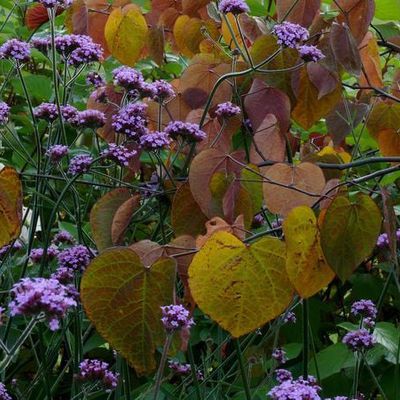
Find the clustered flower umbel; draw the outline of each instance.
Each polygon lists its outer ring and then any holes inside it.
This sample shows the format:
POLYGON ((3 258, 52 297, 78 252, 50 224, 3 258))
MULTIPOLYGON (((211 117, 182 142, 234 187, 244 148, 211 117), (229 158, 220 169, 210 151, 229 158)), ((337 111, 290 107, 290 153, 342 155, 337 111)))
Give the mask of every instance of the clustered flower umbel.
POLYGON ((241 113, 241 110, 239 106, 235 105, 230 102, 226 102, 226 103, 219 104, 216 109, 215 114, 219 117, 227 119, 235 116, 241 113))
POLYGON ((107 148, 101 154, 104 158, 112 160, 122 166, 128 166, 130 161, 137 155, 137 151, 130 149, 123 145, 118 145, 114 143, 110 143, 107 148))
POLYGON ((9 117, 10 108, 7 103, 3 102, 0 102, 0 125, 4 125, 8 123, 9 117))
POLYGON ((105 85, 105 82, 101 75, 97 72, 91 72, 87 75, 86 80, 86 82, 96 87, 97 88, 105 85))
MULTIPOLYGON (((43 248, 35 248, 33 249, 32 249, 29 256, 30 260, 34 263, 39 263, 41 262, 45 252, 43 248)), ((52 245, 47 248, 46 255, 47 260, 51 260, 54 259, 58 256, 59 252, 58 248, 56 246, 52 245)))
POLYGON ((0 59, 7 59, 23 63, 27 62, 30 58, 30 53, 31 49, 29 44, 27 42, 21 41, 17 39, 10 39, 3 44, 0 48, 0 59))
MULTIPOLYGON (((376 246, 382 249, 390 247, 389 246, 389 238, 387 233, 383 233, 378 237, 376 246)), ((400 241, 400 230, 399 228, 396 232, 396 239, 399 244, 400 241)))
MULTIPOLYGON (((175 374, 180 375, 188 375, 191 371, 191 365, 186 363, 186 364, 180 362, 176 360, 169 360, 168 365, 169 367, 175 374)), ((200 381, 204 379, 204 375, 203 375, 202 371, 198 370, 196 372, 196 379, 200 381)))
POLYGON ((57 145, 54 145, 50 146, 46 152, 46 156, 49 157, 50 161, 53 163, 59 163, 68 153, 68 146, 56 144, 57 145))
POLYGON ((9 394, 4 384, 0 382, 0 400, 12 400, 12 398, 9 394))
POLYGON ((247 4, 244 0, 221 0, 219 3, 219 11, 225 14, 230 13, 234 14, 235 15, 243 13, 249 12, 250 10, 247 4))
POLYGON ((44 7, 49 8, 55 8, 59 7, 66 8, 72 5, 73 0, 38 0, 38 2, 42 4, 44 7))
POLYGON ((17 251, 21 249, 22 249, 22 243, 18 240, 17 240, 12 244, 4 245, 4 246, 0 248, 0 260, 4 258, 5 255, 13 251, 17 251))
POLYGON ((140 143, 142 149, 150 151, 153 150, 158 150, 163 148, 168 147, 171 142, 171 138, 169 136, 166 132, 160 132, 156 131, 154 132, 150 132, 140 137, 140 143))
POLYGON ((348 346, 352 351, 363 351, 371 348, 375 345, 375 340, 373 336, 367 328, 372 328, 375 324, 375 320, 377 316, 377 310, 375 304, 370 300, 363 299, 353 303, 351 307, 351 315, 361 318, 361 327, 354 331, 349 332, 343 337, 342 342, 348 346))
POLYGON ((161 320, 165 329, 168 333, 172 333, 179 330, 184 329, 190 329, 190 327, 194 325, 194 322, 190 315, 189 311, 185 307, 181 305, 169 305, 161 307, 162 312, 162 316, 161 320))
POLYGON ((13 316, 19 315, 30 316, 36 316, 44 314, 52 331, 59 329, 60 326, 59 321, 64 318, 69 309, 77 306, 77 291, 71 286, 66 286, 62 284, 57 280, 53 279, 39 278, 24 278, 13 286, 10 292, 13 300, 9 303, 10 313, 13 316))
POLYGON ((275 348, 272 354, 272 358, 277 361, 278 365, 285 364, 287 360, 286 353, 282 348, 275 348))
POLYGON ((315 46, 308 45, 302 44, 309 39, 309 34, 308 30, 301 26, 297 24, 286 21, 282 23, 275 25, 272 31, 277 37, 277 43, 283 46, 291 48, 297 48, 302 59, 307 62, 310 61, 317 62, 324 58, 324 56, 320 50, 315 46))
POLYGON ((82 153, 75 156, 71 159, 69 164, 68 173, 72 175, 82 174, 88 172, 93 161, 93 159, 90 155, 82 153))
POLYGON ((95 359, 85 359, 80 363, 79 368, 79 373, 74 377, 78 380, 83 383, 89 382, 94 383, 99 383, 109 392, 117 388, 119 375, 118 373, 113 373, 109 368, 109 364, 103 361, 95 359))

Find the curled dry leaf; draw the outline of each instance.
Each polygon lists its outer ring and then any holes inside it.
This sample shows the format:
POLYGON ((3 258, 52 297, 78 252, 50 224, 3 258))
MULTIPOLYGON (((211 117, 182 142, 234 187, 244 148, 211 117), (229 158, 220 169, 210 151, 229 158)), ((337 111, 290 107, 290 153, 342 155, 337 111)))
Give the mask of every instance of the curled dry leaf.
POLYGON ((291 209, 302 205, 311 206, 319 200, 325 186, 325 179, 322 169, 313 164, 305 162, 295 166, 279 163, 267 168, 263 169, 263 174, 265 178, 263 187, 265 203, 270 212, 282 215, 287 215, 291 209))

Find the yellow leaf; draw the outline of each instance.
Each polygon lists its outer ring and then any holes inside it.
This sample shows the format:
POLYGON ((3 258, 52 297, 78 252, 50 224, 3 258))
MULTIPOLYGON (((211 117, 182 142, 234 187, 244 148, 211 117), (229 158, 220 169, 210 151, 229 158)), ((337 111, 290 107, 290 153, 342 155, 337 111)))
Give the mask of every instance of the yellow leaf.
POLYGON ((317 220, 311 208, 306 206, 300 206, 292 210, 285 219, 283 225, 283 229, 285 237, 287 257, 286 262, 286 269, 290 280, 301 297, 306 298, 310 297, 319 291, 332 281, 335 275, 325 260, 320 243, 320 234, 317 225, 317 220))
POLYGON ((143 49, 147 42, 148 29, 146 21, 138 7, 132 4, 130 4, 122 8, 117 8, 110 14, 105 27, 105 36, 107 44, 112 55, 120 62, 127 65, 132 66, 137 62, 141 55, 143 49))
POLYGON ((292 298, 293 290, 285 270, 285 245, 280 240, 267 236, 250 246, 246 246, 237 238, 228 232, 217 232, 210 238, 196 255, 189 268, 189 284, 192 295, 199 307, 222 327, 235 337, 249 333, 281 314, 289 304, 292 298))

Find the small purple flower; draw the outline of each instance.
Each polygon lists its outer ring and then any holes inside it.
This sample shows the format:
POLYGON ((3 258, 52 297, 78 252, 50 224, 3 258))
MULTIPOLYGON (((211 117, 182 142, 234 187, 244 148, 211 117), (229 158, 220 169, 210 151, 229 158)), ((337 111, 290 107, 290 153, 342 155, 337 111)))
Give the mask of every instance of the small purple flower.
POLYGON ((93 85, 97 88, 105 85, 105 82, 101 75, 97 72, 91 72, 87 74, 86 80, 87 84, 93 85))
POLYGON ((244 0, 222 0, 220 1, 219 2, 219 11, 225 14, 230 13, 237 15, 238 14, 249 12, 250 10, 248 6, 244 0))
POLYGON ((317 385, 315 383, 315 379, 311 380, 310 379, 306 380, 300 378, 297 380, 291 380, 293 379, 284 380, 277 386, 276 386, 268 392, 268 396, 273 400, 322 400, 318 393, 322 389, 317 385))
POLYGON ((375 341, 373 337, 367 329, 363 328, 347 333, 343 338, 342 342, 346 345, 353 351, 358 351, 366 349, 372 348, 375 343, 375 341))
POLYGON ((283 219, 279 218, 277 219, 279 220, 275 220, 271 222, 271 225, 272 229, 277 229, 282 227, 283 219))
POLYGON ((377 241, 377 247, 382 248, 389 247, 389 239, 387 233, 382 233, 384 234, 379 235, 377 241))
POLYGON ((300 53, 300 57, 306 62, 317 62, 325 58, 324 54, 315 46, 309 45, 303 45, 298 47, 299 53, 300 53))
POLYGON ((377 309, 373 301, 369 300, 363 299, 353 303, 351 307, 351 313, 355 316, 356 316, 360 315, 365 318, 376 319, 377 315, 377 309))
POLYGON ((92 257, 91 253, 86 246, 81 245, 77 245, 70 248, 64 250, 59 253, 58 256, 59 267, 64 267, 76 272, 82 272, 86 269, 90 262, 92 257))
POLYGON ((144 81, 143 76, 140 72, 132 68, 124 66, 114 69, 112 72, 114 84, 123 88, 128 91, 140 91, 141 88, 144 81))
POLYGON ((3 102, 0 102, 0 125, 4 125, 8 123, 9 117, 10 108, 7 103, 3 102))
POLYGON ((180 121, 171 121, 165 129, 165 133, 166 133, 173 138, 180 136, 190 141, 198 142, 203 140, 207 137, 206 133, 201 130, 198 124, 191 123, 187 123, 180 121))
POLYGON ((281 383, 285 381, 290 381, 293 379, 292 374, 290 371, 283 369, 276 369, 275 371, 275 375, 278 382, 281 383))
POLYGON ((12 316, 18 315, 31 316, 35 316, 44 313, 52 331, 59 329, 59 320, 64 318, 69 309, 77 306, 76 296, 76 292, 69 287, 61 284, 57 280, 41 278, 24 278, 16 283, 11 290, 11 295, 13 299, 9 304, 10 312, 12 316))
POLYGON ((282 348, 275 348, 272 354, 272 358, 276 360, 279 365, 284 364, 285 364, 287 360, 286 353, 282 348))
POLYGON ((64 105, 66 106, 61 106, 61 114, 65 122, 66 122, 72 125, 76 125, 78 122, 78 117, 79 113, 77 109, 74 107, 70 105, 64 105))
POLYGON ((284 323, 296 323, 297 319, 296 320, 296 316, 294 312, 288 312, 285 317, 284 319, 284 323))
POLYGON ((150 151, 155 150, 159 150, 161 149, 169 146, 171 142, 171 140, 167 133, 163 132, 161 132, 155 131, 157 132, 153 132, 143 135, 140 139, 140 144, 143 149, 150 151))
POLYGON ((70 6, 71 6, 73 0, 38 0, 38 2, 42 4, 44 7, 49 8, 56 8, 58 7, 67 8, 70 6))
POLYGON ((87 64, 100 61, 103 57, 103 51, 102 47, 98 44, 91 41, 89 41, 72 51, 69 56, 68 60, 68 64, 76 68, 77 68, 83 64, 87 64))
POLYGON ((140 96, 142 99, 145 98, 154 98, 154 97, 156 94, 155 88, 154 88, 152 83, 144 82, 143 82, 140 87, 140 96))
POLYGON ((52 273, 50 278, 58 281, 63 284, 69 284, 73 282, 75 274, 73 273, 75 272, 70 269, 65 267, 60 267, 53 273, 52 273))
POLYGON ((90 128, 95 129, 99 128, 105 125, 106 121, 106 118, 104 113, 100 111, 93 109, 89 109, 84 111, 78 112, 77 121, 76 125, 82 127, 90 128))
POLYGON ((252 222, 252 226, 256 228, 260 227, 265 224, 265 220, 263 215, 259 213, 255 215, 252 222))
POLYGON ((71 175, 75 175, 84 173, 88 172, 92 162, 93 162, 93 158, 90 155, 82 153, 75 156, 70 160, 68 171, 71 175))
POLYGON ((46 156, 48 156, 52 163, 59 163, 63 157, 65 157, 68 153, 68 146, 62 145, 52 145, 54 146, 50 146, 46 152, 46 156))
POLYGON ((163 324, 165 329, 168 333, 172 333, 181 329, 190 329, 190 327, 194 325, 194 322, 190 315, 189 311, 185 307, 181 305, 170 305, 161 307, 162 312, 162 316, 161 320, 163 324))
POLYGON ((299 44, 309 38, 309 32, 303 27, 297 24, 285 21, 283 23, 275 25, 272 32, 276 35, 278 39, 277 42, 278 44, 292 48, 296 48, 299 44))
MULTIPOLYGON (((33 249, 32 249, 29 256, 30 260, 34 263, 40 263, 44 255, 44 249, 42 248, 35 248, 33 249)), ((57 247, 53 245, 52 245, 47 248, 47 258, 48 260, 52 260, 58 256, 59 251, 57 247)))
POLYGON ((178 361, 174 360, 170 360, 168 363, 169 368, 175 372, 176 373, 182 375, 186 375, 190 373, 191 372, 191 368, 190 364, 183 364, 178 361))
POLYGON ((129 166, 129 161, 135 157, 138 151, 128 149, 125 145, 118 145, 114 143, 110 143, 108 146, 108 149, 104 150, 101 154, 104 158, 112 160, 116 162, 122 166, 129 166))
POLYGON ((172 85, 164 80, 156 80, 152 85, 154 93, 153 95, 153 99, 154 99, 161 102, 165 101, 176 96, 175 92, 172 85))
POLYGON ((52 243, 56 245, 63 244, 61 243, 73 244, 75 241, 74 237, 68 232, 64 230, 62 230, 56 234, 53 238, 52 243))
POLYGON ((113 116, 112 121, 112 126, 116 133, 124 134, 133 139, 138 139, 143 135, 147 133, 147 120, 146 115, 147 105, 143 103, 131 103, 125 107, 120 110, 117 114, 113 116))
POLYGON ((0 382, 0 400, 12 400, 12 398, 7 391, 7 390, 4 384, 0 382))
POLYGON ((215 114, 219 117, 227 119, 237 115, 241 113, 241 110, 239 106, 235 105, 230 102, 226 102, 226 103, 219 104, 216 109, 215 114))
POLYGON ((10 39, 3 44, 0 48, 0 59, 8 59, 23 63, 29 61, 30 57, 30 53, 31 49, 29 43, 15 39, 10 39))
POLYGON ((9 244, 4 246, 0 248, 0 260, 4 258, 5 255, 12 251, 17 251, 21 249, 23 247, 21 242, 18 240, 17 240, 11 245, 9 244))
POLYGON ((70 35, 60 35, 55 38, 55 44, 56 50, 66 58, 75 50, 82 46, 84 46, 88 43, 93 43, 93 41, 90 37, 85 35, 80 35, 72 34, 70 35))
POLYGON ((34 116, 39 119, 43 119, 49 122, 54 122, 58 117, 58 109, 56 104, 50 103, 42 103, 34 109, 34 116))
POLYGON ((39 38, 41 37, 37 38, 33 38, 30 43, 31 47, 32 47, 45 54, 47 54, 50 48, 51 44, 50 38, 48 37, 39 38))
POLYGON ((80 363, 79 368, 80 372, 76 376, 75 378, 83 383, 88 382, 99 382, 103 385, 107 392, 109 392, 117 388, 119 375, 109 370, 109 363, 95 359, 85 359, 80 363))

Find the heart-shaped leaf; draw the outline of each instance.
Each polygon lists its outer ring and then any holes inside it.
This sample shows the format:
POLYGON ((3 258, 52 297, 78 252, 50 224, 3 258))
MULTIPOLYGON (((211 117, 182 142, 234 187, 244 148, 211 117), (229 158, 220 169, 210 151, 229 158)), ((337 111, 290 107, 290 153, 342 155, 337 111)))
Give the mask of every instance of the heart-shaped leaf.
POLYGON ((120 354, 124 356, 140 375, 152 372, 156 366, 154 355, 156 348, 162 345, 165 339, 165 334, 161 321, 161 306, 171 304, 173 300, 173 292, 176 266, 176 262, 170 258, 160 258, 150 267, 145 267, 136 253, 128 248, 116 248, 107 250, 93 260, 83 275, 81 286, 81 299, 86 312, 98 331, 120 354))
POLYGON ((290 280, 299 294, 304 298, 310 297, 329 284, 335 275, 327 263, 323 254, 320 243, 320 236, 315 215, 311 208, 304 206, 293 208, 284 221, 283 228, 285 239, 287 256, 286 263, 286 269, 290 280))
POLYGON ((291 301, 293 290, 285 270, 285 244, 278 239, 267 236, 250 246, 246 246, 237 238, 228 232, 216 232, 206 243, 194 258, 189 268, 189 284, 192 295, 199 307, 214 320, 235 337, 243 335, 252 331, 281 314, 291 301))
POLYGON ((346 281, 363 260, 372 253, 381 228, 382 216, 380 210, 372 199, 367 195, 358 192, 353 202, 346 196, 339 196, 334 199, 326 211, 321 230, 321 243, 324 254, 328 263, 337 274, 342 281, 346 281))

